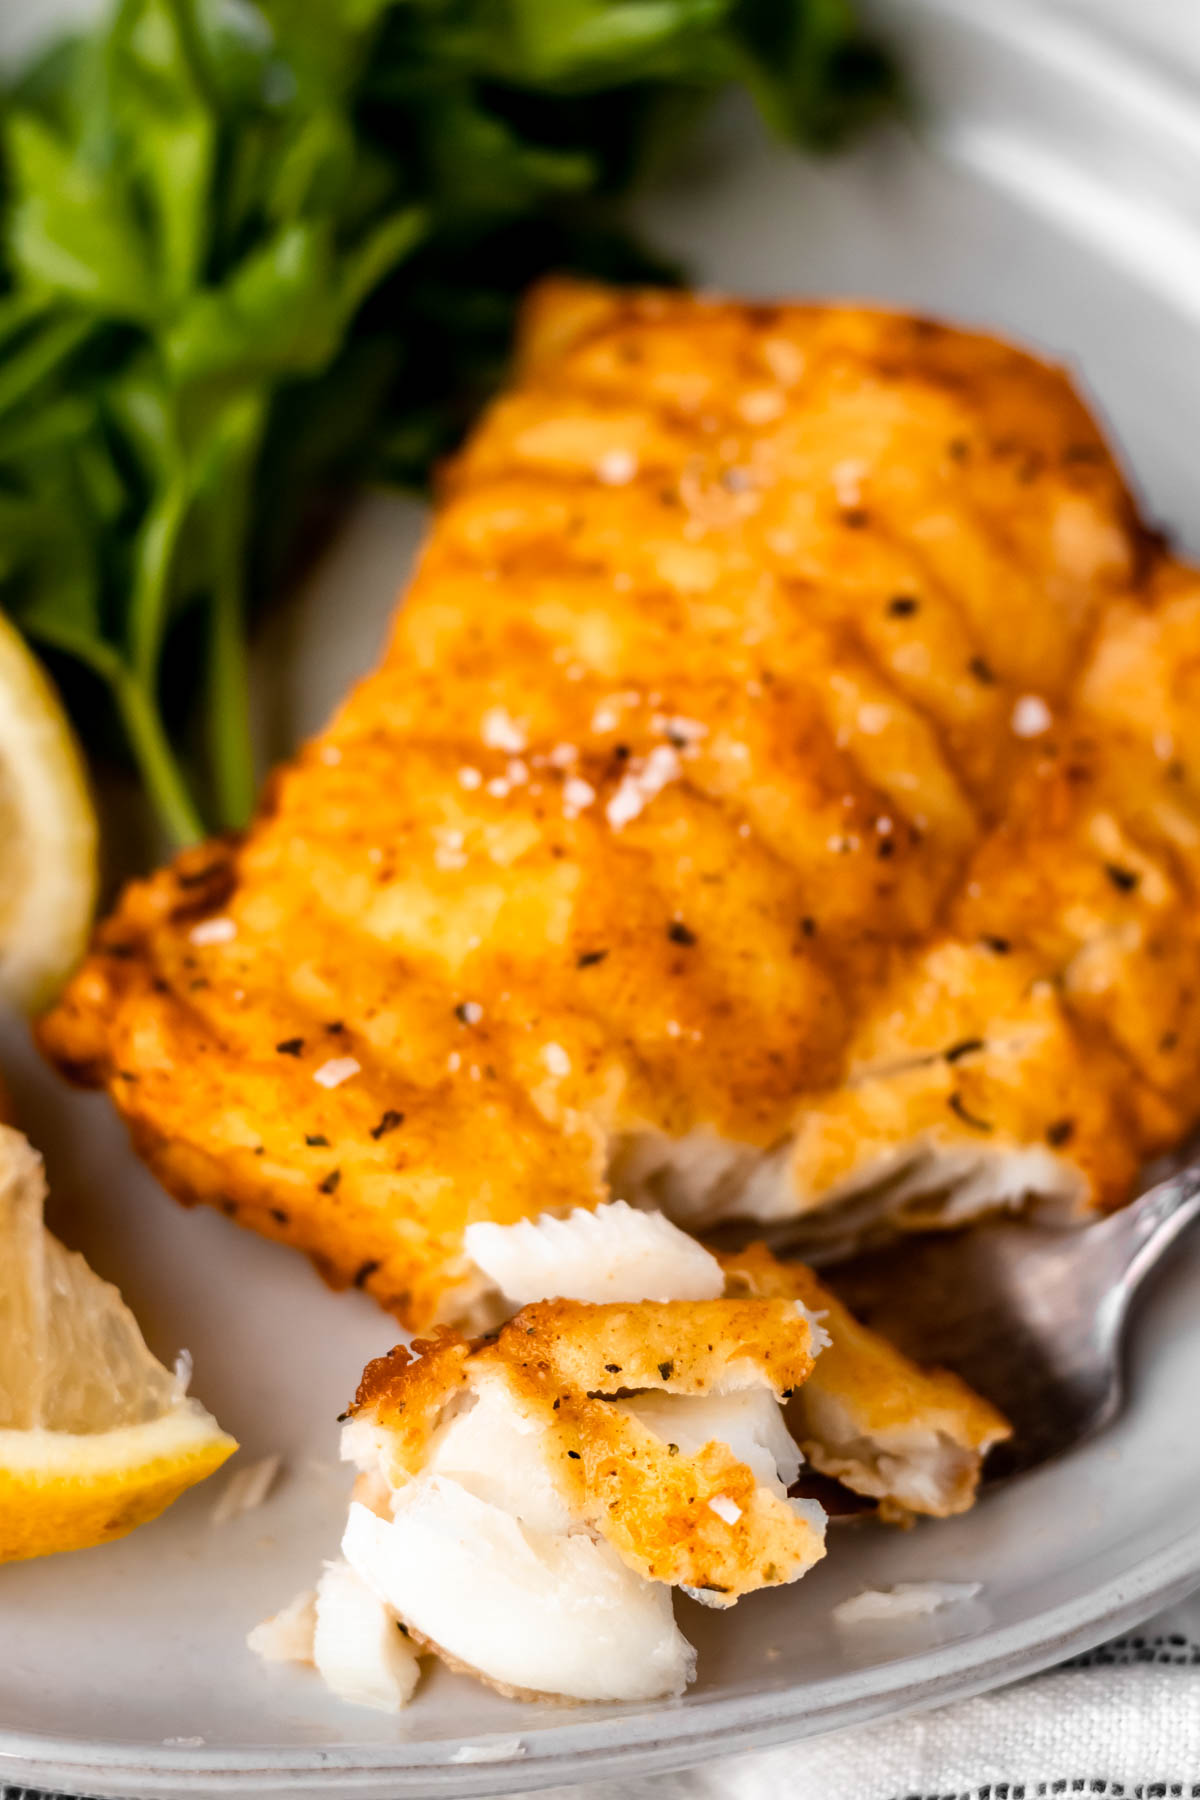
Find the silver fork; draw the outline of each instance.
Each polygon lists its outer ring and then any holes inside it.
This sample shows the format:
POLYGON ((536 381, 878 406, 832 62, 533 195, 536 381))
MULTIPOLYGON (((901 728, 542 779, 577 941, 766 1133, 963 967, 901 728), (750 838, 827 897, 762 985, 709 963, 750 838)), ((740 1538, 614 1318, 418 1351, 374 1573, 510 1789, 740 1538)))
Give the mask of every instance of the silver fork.
POLYGON ((1053 1228, 1004 1219, 954 1233, 912 1237, 832 1269, 829 1283, 861 1317, 918 1359, 952 1368, 1005 1413, 1014 1427, 1013 1440, 992 1452, 985 1475, 991 1481, 1030 1469, 1098 1431, 1119 1413, 1123 1396, 1122 1340, 1131 1300, 1141 1283, 1190 1223, 1200 1215, 1200 1161, 1193 1155, 1121 1211, 1084 1229, 1053 1228))

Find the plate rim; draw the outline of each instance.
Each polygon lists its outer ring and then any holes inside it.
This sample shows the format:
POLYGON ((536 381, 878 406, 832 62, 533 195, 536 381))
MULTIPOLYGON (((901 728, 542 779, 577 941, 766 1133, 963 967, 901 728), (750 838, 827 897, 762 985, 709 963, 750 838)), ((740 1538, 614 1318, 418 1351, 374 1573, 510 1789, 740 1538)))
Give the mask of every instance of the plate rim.
MULTIPOLYGON (((656 1705, 619 1721, 619 1741, 613 1741, 610 1719, 593 1719, 589 1743, 586 1708, 564 1709, 564 1722, 539 1729, 521 1757, 452 1764, 448 1754, 465 1740, 442 1738, 382 1745, 264 1746, 246 1750, 156 1745, 134 1741, 99 1742, 55 1733, 28 1733, 0 1726, 0 1781, 23 1782, 116 1800, 232 1800, 232 1796, 283 1796, 335 1791, 358 1800, 397 1800, 400 1795, 492 1796, 598 1779, 679 1769, 703 1760, 820 1736, 962 1700, 1038 1672, 1092 1647, 1200 1588, 1200 1521, 1079 1597, 972 1637, 802 1686, 656 1705)), ((1082 68, 1114 74, 1116 41, 1103 22, 1016 0, 1001 14, 980 13, 969 0, 878 0, 872 9, 891 25, 904 11, 965 29, 1014 50, 1026 23, 1053 30, 1059 77, 1064 80, 1063 51, 1075 44, 1086 56, 1073 70, 1076 85, 1088 90, 1082 68)), ((1147 55, 1118 84, 1136 112, 1156 90, 1163 98, 1168 132, 1188 115, 1200 134, 1200 101, 1147 55)), ((465 1739, 483 1746, 513 1734, 489 1731, 465 1739)))
MULTIPOLYGON (((1082 1596, 1021 1621, 872 1668, 760 1696, 741 1694, 701 1702, 692 1716, 678 1702, 621 1720, 622 1742, 580 1746, 570 1725, 546 1727, 528 1755, 454 1764, 443 1754, 448 1746, 521 1735, 489 1732, 464 1739, 426 1740, 427 1758, 399 1760, 404 1746, 333 1745, 301 1750, 269 1745, 252 1751, 208 1751, 117 1742, 86 1745, 86 1760, 61 1755, 82 1741, 0 1730, 0 1776, 93 1793, 102 1800, 202 1800, 204 1796, 280 1796, 327 1791, 336 1781, 338 1792, 362 1800, 396 1800, 399 1795, 494 1796, 622 1774, 665 1772, 703 1759, 810 1739, 841 1729, 940 1706, 1014 1681, 1081 1653, 1200 1587, 1200 1520, 1171 1541, 1082 1596), (671 1721, 694 1720, 694 1728, 671 1729, 671 1721)), ((587 1718, 580 1709, 563 1709, 568 1718, 587 1718)))

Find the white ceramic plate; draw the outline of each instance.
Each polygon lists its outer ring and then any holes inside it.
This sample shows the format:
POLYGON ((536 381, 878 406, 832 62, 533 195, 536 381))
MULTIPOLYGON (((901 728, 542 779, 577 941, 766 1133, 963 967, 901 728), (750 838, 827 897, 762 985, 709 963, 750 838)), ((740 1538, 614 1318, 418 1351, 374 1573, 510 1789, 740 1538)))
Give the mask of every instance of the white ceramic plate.
MULTIPOLYGON (((857 1528, 837 1534, 828 1560, 797 1589, 758 1596, 723 1618, 682 1603, 702 1677, 684 1700, 648 1708, 575 1708, 509 1703, 439 1669, 399 1721, 339 1705, 303 1670, 263 1667, 242 1648, 246 1629, 305 1585, 336 1543, 346 1487, 334 1423, 366 1358, 390 1345, 390 1326, 364 1298, 329 1295, 300 1259, 234 1230, 214 1213, 186 1214, 165 1200, 131 1156, 105 1100, 68 1095, 13 1030, 5 1046, 24 1122, 47 1152, 61 1220, 100 1270, 118 1279, 164 1358, 185 1344, 195 1353, 195 1389, 244 1443, 243 1460, 281 1452, 285 1472, 263 1508, 220 1528, 210 1521, 223 1478, 189 1496, 161 1521, 115 1547, 3 1570, 0 1586, 0 1776, 107 1796, 488 1794, 694 1762, 739 1747, 801 1736, 976 1691, 1049 1663, 1141 1617, 1200 1579, 1200 1435, 1193 1429, 1200 1372, 1200 1245, 1184 1249, 1143 1308, 1135 1336, 1130 1406, 1119 1426, 1076 1455, 984 1500, 969 1518, 907 1534, 857 1528), (858 1587, 931 1577, 984 1582, 979 1600, 929 1618, 837 1635, 829 1610, 858 1587), (464 1741, 493 1760, 464 1759, 464 1741)), ((717 284, 751 293, 863 295, 981 323, 1039 344, 1075 363, 1112 424, 1155 514, 1187 536, 1200 397, 1200 113, 1166 76, 1122 59, 1100 37, 1012 0, 888 0, 879 16, 895 29, 926 103, 922 144, 898 132, 816 170, 764 145, 732 108, 673 188, 646 200, 647 223, 717 284)), ((262 709, 274 745, 318 724, 347 679, 370 662, 421 525, 419 508, 370 498, 294 610, 273 625, 267 660, 288 672, 262 709)))

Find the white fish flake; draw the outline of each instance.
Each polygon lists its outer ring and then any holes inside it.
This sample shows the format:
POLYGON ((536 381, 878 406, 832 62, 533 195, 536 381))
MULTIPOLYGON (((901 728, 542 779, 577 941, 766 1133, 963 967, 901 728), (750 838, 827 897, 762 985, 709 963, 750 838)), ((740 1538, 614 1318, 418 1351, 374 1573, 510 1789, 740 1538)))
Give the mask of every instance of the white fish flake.
POLYGON ((316 1621, 316 1590, 310 1589, 298 1594, 276 1614, 261 1622, 248 1632, 247 1646, 265 1661, 311 1663, 313 1659, 313 1643, 316 1621))
POLYGON ((214 1526, 224 1525, 240 1515, 256 1509, 265 1501, 280 1471, 282 1459, 277 1452, 232 1472, 212 1512, 211 1521, 214 1526))
POLYGON ((724 1293, 724 1273, 713 1255, 658 1212, 644 1212, 616 1200, 590 1210, 579 1207, 563 1219, 548 1213, 507 1226, 481 1220, 466 1227, 465 1246, 469 1256, 510 1301, 520 1305, 551 1295, 594 1303, 626 1301, 708 1300, 724 1293))
POLYGON ((849 1626, 880 1621, 892 1621, 924 1615, 972 1599, 982 1591, 982 1584, 977 1582, 928 1581, 899 1583, 886 1590, 865 1589, 834 1607, 831 1614, 836 1624, 849 1626))
POLYGON ((488 1742, 473 1744, 464 1744, 454 1751, 449 1760, 452 1764, 462 1764, 496 1762, 516 1759, 526 1754, 526 1747, 519 1737, 496 1738, 488 1742))

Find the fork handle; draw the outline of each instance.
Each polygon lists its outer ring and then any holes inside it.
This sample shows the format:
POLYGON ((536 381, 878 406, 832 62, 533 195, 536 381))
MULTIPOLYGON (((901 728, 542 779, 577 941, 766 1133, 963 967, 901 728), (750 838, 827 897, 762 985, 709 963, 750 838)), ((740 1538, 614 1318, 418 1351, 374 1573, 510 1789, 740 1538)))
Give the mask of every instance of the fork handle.
POLYGON ((1113 1224, 1119 1226, 1126 1291, 1132 1292, 1188 1226, 1200 1217, 1200 1161, 1194 1161, 1157 1183, 1114 1217, 1113 1224))

